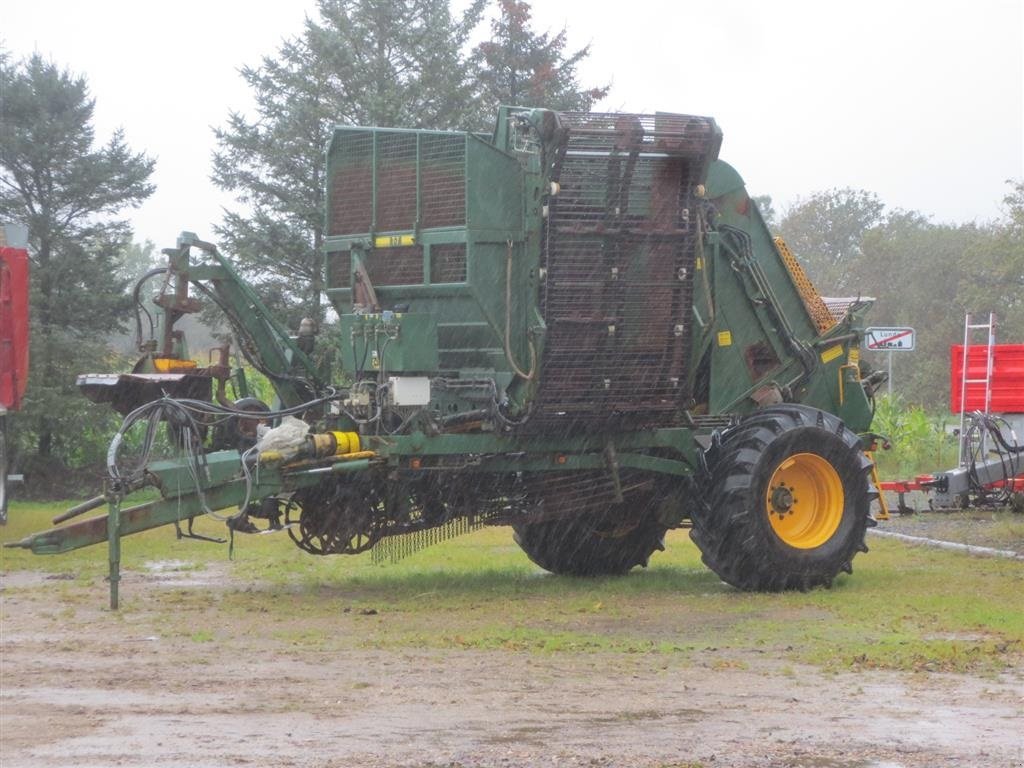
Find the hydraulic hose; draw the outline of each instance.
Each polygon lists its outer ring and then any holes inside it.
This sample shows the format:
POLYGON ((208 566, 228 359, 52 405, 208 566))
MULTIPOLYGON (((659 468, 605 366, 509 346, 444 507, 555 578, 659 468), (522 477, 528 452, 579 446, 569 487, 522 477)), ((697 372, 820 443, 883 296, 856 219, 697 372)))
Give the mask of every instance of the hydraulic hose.
POLYGON ((150 313, 141 302, 140 294, 142 285, 151 278, 157 275, 166 273, 169 270, 165 267, 159 267, 150 270, 138 279, 134 286, 132 294, 136 325, 136 348, 141 349, 142 345, 142 322, 140 310, 145 313, 149 321, 151 337, 154 332, 154 327, 152 315, 150 313))
POLYGON ((528 373, 522 371, 514 359, 511 348, 511 296, 513 243, 510 239, 508 242, 506 266, 505 318, 504 349, 507 361, 516 375, 529 382, 534 380, 537 369, 537 354, 532 338, 527 338, 530 352, 530 369, 528 373))

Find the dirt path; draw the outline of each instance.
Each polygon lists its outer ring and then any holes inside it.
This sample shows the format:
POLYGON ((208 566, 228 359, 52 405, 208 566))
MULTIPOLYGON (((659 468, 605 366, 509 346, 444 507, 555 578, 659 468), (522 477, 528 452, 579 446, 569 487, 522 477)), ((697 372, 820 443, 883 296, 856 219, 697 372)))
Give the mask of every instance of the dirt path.
MULTIPOLYGON (((721 661, 711 649, 694 659, 681 660, 653 654, 565 653, 359 649, 329 652, 274 642, 282 621, 270 610, 254 625, 226 619, 216 610, 218 574, 207 614, 196 617, 196 626, 213 628, 216 639, 166 637, 167 605, 155 598, 175 584, 128 573, 134 608, 115 616, 96 607, 94 597, 60 608, 60 585, 30 574, 12 573, 3 577, 2 678, 0 762, 5 768, 48 766, 392 766, 777 766, 847 768, 1024 766, 1024 669, 990 679, 953 675, 878 672, 825 674, 814 668, 783 665, 760 654, 721 661)), ((361 616, 337 615, 336 631, 357 636, 361 616)))

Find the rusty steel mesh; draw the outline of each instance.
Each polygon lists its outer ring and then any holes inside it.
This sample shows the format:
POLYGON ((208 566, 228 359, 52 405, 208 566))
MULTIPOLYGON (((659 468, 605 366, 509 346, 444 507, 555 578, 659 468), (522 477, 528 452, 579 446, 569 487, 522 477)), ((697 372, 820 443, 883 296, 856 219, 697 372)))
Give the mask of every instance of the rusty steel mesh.
POLYGON ((333 236, 461 226, 466 223, 466 138, 464 134, 440 134, 374 129, 345 131, 336 138, 330 183, 330 209, 328 213, 328 234, 333 236))
MULTIPOLYGON (((424 229, 463 226, 466 222, 466 135, 372 129, 346 131, 339 134, 332 159, 329 189, 328 236, 396 232, 412 232, 424 229)), ((367 260, 367 270, 374 284, 384 286, 424 284, 424 247, 419 244, 398 247, 374 248, 367 260)), ((434 283, 465 282, 467 272, 465 244, 432 246, 429 280, 434 283)), ((329 287, 351 288, 351 255, 346 250, 327 255, 329 287)))
POLYGON ((694 187, 700 182, 710 153, 717 149, 713 122, 704 118, 669 115, 581 115, 562 115, 569 129, 567 146, 556 173, 561 189, 551 202, 542 257, 547 274, 542 295, 542 308, 548 329, 542 361, 542 374, 533 414, 527 425, 530 431, 606 429, 613 426, 635 428, 678 423, 686 398, 696 234, 694 187))
POLYGON ((333 251, 328 253, 326 258, 327 272, 327 283, 329 288, 347 288, 351 287, 351 252, 346 250, 344 251, 333 251))
POLYGON ((387 286, 420 284, 424 282, 424 268, 423 247, 418 245, 374 249, 371 258, 366 261, 367 272, 373 284, 379 286, 387 286))
POLYGON ((421 227, 426 228, 461 226, 466 223, 466 179, 465 175, 466 153, 465 137, 460 134, 421 134, 421 177, 420 181, 421 195, 421 227))
POLYGON ((328 235, 339 235, 371 232, 373 216, 373 132, 345 132, 336 139, 338 143, 336 166, 330 180, 330 209, 328 213, 328 235))
POLYGON ((398 133, 381 131, 377 133, 376 231, 413 230, 416 224, 417 182, 417 135, 413 133, 398 133))
MULTIPOLYGON (((423 246, 402 246, 376 250, 367 267, 370 276, 375 285, 390 286, 423 284, 423 246)), ((467 276, 466 244, 462 243, 430 245, 430 283, 463 283, 467 276)), ((328 286, 334 288, 351 288, 351 251, 333 251, 327 254, 328 286)))
POLYGON ((467 278, 466 243, 452 243, 454 244, 434 245, 430 247, 430 283, 449 283, 464 282, 467 278))

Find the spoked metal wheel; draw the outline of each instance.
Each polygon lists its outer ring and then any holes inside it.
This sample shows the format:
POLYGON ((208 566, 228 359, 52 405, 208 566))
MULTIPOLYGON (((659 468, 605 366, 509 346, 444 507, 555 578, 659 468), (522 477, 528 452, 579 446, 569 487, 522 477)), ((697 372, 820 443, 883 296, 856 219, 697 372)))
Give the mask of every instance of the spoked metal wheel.
POLYGON ((358 554, 372 548, 385 533, 387 522, 382 498, 372 485, 334 482, 303 489, 294 494, 284 511, 289 536, 302 549, 314 555, 342 554, 358 554))

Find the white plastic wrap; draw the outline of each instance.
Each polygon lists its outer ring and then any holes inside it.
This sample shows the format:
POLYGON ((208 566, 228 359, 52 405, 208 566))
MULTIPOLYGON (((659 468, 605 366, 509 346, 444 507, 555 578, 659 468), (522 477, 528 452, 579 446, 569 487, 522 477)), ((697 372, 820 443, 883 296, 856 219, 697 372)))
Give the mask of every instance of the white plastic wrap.
POLYGON ((258 439, 256 448, 259 453, 274 451, 287 455, 295 453, 301 448, 310 429, 309 424, 291 416, 283 417, 279 426, 269 430, 258 439))

